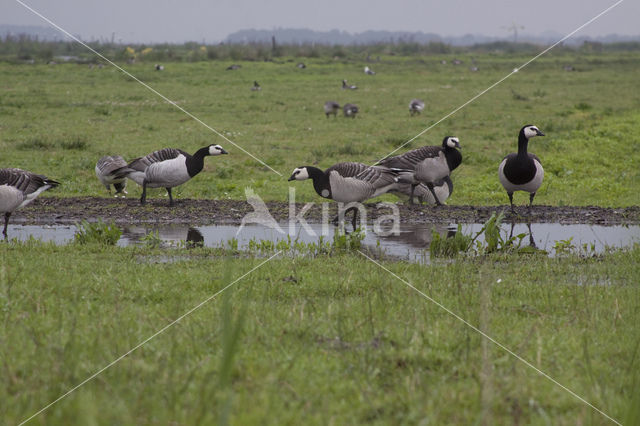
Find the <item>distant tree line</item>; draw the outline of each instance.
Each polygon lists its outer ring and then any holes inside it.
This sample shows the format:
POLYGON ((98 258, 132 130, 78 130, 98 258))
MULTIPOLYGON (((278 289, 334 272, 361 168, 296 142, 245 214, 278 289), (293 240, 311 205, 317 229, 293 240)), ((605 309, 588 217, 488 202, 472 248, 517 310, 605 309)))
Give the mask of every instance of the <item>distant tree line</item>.
MULTIPOLYGON (((395 42, 344 45, 315 43, 289 44, 280 44, 275 39, 270 42, 203 44, 192 42, 180 44, 123 44, 108 42, 89 42, 88 45, 109 59, 118 62, 193 62, 213 60, 250 61, 267 61, 285 57, 304 58, 357 59, 368 58, 373 60, 379 56, 397 55, 402 56, 429 56, 436 55, 493 52, 522 53, 533 53, 541 51, 541 46, 530 43, 517 43, 501 41, 465 46, 454 46, 441 42, 432 42, 424 43, 400 40, 395 42)), ((0 37, 0 60, 10 62, 40 62, 63 61, 86 63, 95 63, 101 60, 78 42, 66 41, 44 41, 32 36, 22 34, 0 37)), ((595 52, 616 51, 640 51, 640 42, 599 43, 585 41, 582 45, 574 47, 570 46, 559 46, 555 50, 595 52)))

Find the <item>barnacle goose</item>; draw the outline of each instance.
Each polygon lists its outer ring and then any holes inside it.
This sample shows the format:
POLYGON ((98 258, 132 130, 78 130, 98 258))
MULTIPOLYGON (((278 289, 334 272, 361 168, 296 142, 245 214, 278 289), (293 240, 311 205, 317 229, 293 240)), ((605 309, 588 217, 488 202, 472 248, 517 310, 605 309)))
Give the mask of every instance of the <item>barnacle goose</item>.
POLYGON ((59 185, 59 182, 50 179, 45 176, 36 174, 31 172, 16 168, 4 168, 0 170, 0 212, 4 213, 4 223, 3 234, 6 240, 7 232, 8 222, 12 212, 19 208, 24 207, 36 198, 42 192, 59 185))
MULTIPOLYGON (((450 197, 453 192, 453 183, 449 175, 447 176, 439 182, 434 182, 434 191, 439 201, 443 203, 450 197)), ((436 204, 436 200, 431 192, 425 184, 419 183, 414 189, 414 198, 417 198, 419 203, 426 203, 431 205, 436 204)), ((389 192, 399 197, 408 199, 411 194, 411 184, 405 183, 399 183, 393 188, 389 192)))
POLYGON ((459 139, 452 136, 445 136, 441 146, 426 146, 412 150, 400 155, 383 159, 377 164, 379 165, 391 168, 400 173, 399 178, 400 182, 412 184, 410 199, 411 204, 413 201, 413 194, 417 185, 421 183, 425 184, 434 197, 436 205, 442 205, 434 190, 434 185, 446 177, 456 168, 462 163, 462 154, 455 148, 460 148, 459 139))
POLYGON ((513 193, 516 191, 525 191, 530 193, 530 208, 537 191, 541 185, 544 175, 544 171, 539 158, 535 155, 527 152, 528 143, 530 139, 536 136, 545 136, 535 125, 528 124, 521 128, 518 139, 518 152, 508 154, 500 163, 498 172, 500 182, 507 192, 510 201, 512 212, 515 212, 513 204, 513 193))
POLYGON ((327 118, 332 114, 336 117, 337 113, 340 108, 340 106, 337 102, 333 101, 326 101, 324 105, 324 111, 327 118))
MULTIPOLYGON (((362 163, 352 162, 344 162, 333 165, 324 171, 312 166, 302 166, 294 169, 288 181, 312 179, 314 188, 317 194, 324 198, 330 199, 341 203, 360 202, 384 194, 396 185, 398 181, 396 172, 384 167, 370 166, 362 163)), ((345 210, 345 215, 353 209, 352 225, 355 230, 358 210, 355 206, 345 210)))
POLYGON ((366 66, 364 68, 364 73, 368 75, 374 75, 377 73, 370 68, 371 67, 366 66))
POLYGON ((113 185, 116 191, 115 196, 118 197, 118 194, 128 194, 125 189, 126 183, 126 176, 133 170, 128 168, 127 163, 122 156, 117 155, 113 156, 104 156, 100 158, 96 164, 95 169, 96 176, 111 194, 111 185, 113 185))
POLYGON ((348 103, 343 106, 343 112, 345 117, 348 117, 355 118, 359 110, 358 106, 354 104, 348 103))
POLYGON ((261 89, 261 87, 257 81, 254 81, 254 83, 252 87, 251 88, 252 91, 260 91, 261 89))
POLYGON ((146 187, 154 188, 165 187, 169 196, 169 206, 173 205, 171 188, 181 185, 195 176, 203 169, 205 156, 228 154, 220 145, 209 145, 209 146, 201 148, 192 155, 179 149, 173 148, 166 148, 133 160, 128 164, 128 168, 132 169, 127 176, 143 188, 140 201, 143 206, 146 202, 146 187))
POLYGON ((346 79, 342 81, 342 89, 346 89, 353 90, 357 89, 357 86, 353 85, 351 85, 347 84, 347 80, 346 79))
POLYGON ((420 114, 424 109, 424 105, 425 107, 424 101, 423 101, 419 99, 412 99, 410 103, 409 104, 409 109, 411 116, 415 115, 416 114, 420 114))

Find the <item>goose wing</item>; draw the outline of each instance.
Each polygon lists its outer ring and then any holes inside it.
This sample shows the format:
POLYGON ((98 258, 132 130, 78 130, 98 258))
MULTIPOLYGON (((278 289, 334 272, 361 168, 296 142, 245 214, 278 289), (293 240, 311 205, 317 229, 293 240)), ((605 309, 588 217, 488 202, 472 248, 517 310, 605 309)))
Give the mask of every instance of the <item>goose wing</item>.
POLYGON ((384 167, 370 166, 365 169, 355 176, 355 179, 365 182, 371 185, 376 189, 397 183, 398 181, 396 172, 384 167))
POLYGON ((428 158, 438 157, 442 147, 436 146, 425 146, 407 152, 398 156, 388 157, 378 162, 377 165, 393 168, 406 169, 414 169, 417 164, 428 158))
POLYGON ((51 187, 59 186, 59 183, 42 175, 39 175, 31 172, 16 168, 7 168, 5 169, 0 169, 0 185, 7 185, 15 188, 27 195, 34 193, 39 189, 48 185, 51 187))
POLYGON ((165 148, 160 150, 155 151, 143 157, 140 157, 133 160, 128 164, 128 167, 138 171, 143 171, 152 164, 176 158, 181 154, 188 158, 189 154, 179 149, 173 148, 165 148))
POLYGON ((325 171, 325 175, 329 176, 332 171, 336 171, 340 176, 345 177, 354 177, 358 175, 370 167, 365 164, 356 162, 341 162, 343 163, 338 163, 330 167, 325 171))

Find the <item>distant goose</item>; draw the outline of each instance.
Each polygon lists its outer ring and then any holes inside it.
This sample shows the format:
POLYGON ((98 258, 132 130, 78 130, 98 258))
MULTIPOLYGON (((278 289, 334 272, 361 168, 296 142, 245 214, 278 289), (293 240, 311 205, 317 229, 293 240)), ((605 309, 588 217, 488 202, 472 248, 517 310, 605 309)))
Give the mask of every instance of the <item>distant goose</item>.
POLYGON ((192 155, 179 149, 171 148, 166 148, 133 160, 128 164, 129 168, 134 170, 127 175, 144 189, 140 201, 143 206, 146 202, 146 187, 154 188, 165 187, 169 196, 169 206, 173 205, 171 188, 181 185, 197 175, 204 168, 204 157, 228 153, 219 145, 211 145, 200 149, 192 155))
POLYGON ((539 158, 535 155, 527 152, 528 143, 530 139, 536 136, 545 136, 535 125, 530 125, 523 126, 519 133, 518 144, 518 152, 509 154, 504 158, 499 167, 499 180, 507 192, 510 201, 512 212, 515 212, 513 204, 513 193, 516 191, 525 191, 530 193, 530 208, 537 191, 541 185, 544 175, 544 171, 539 158))
MULTIPOLYGON (((453 183, 450 177, 448 176, 438 182, 434 183, 434 191, 439 201, 443 203, 450 197, 453 192, 453 183)), ((421 183, 414 188, 414 198, 417 198, 419 203, 426 203, 432 205, 436 204, 436 200, 431 192, 426 185, 421 183)), ((411 194, 411 184, 405 183, 399 183, 389 192, 399 197, 404 197, 408 198, 411 194)))
POLYGON ((306 67, 307 66, 303 63, 301 62, 297 64, 297 67, 300 69, 305 69, 306 67))
POLYGON ((409 109, 411 116, 412 116, 416 114, 420 114, 424 109, 425 104, 422 100, 418 99, 412 99, 409 105, 409 109))
POLYGON ((340 106, 337 102, 333 101, 326 101, 324 105, 324 111, 327 118, 332 114, 336 117, 337 113, 340 108, 340 106))
POLYGON ((160 64, 155 64, 155 70, 158 71, 162 71, 164 70, 164 66, 160 64))
POLYGON ((228 70, 236 70, 242 67, 240 66, 242 65, 235 64, 233 64, 229 66, 225 69, 228 70))
MULTIPOLYGON (((360 202, 376 197, 387 192, 397 184, 397 174, 391 170, 383 167, 370 166, 360 163, 350 162, 336 163, 324 171, 318 168, 310 166, 302 166, 295 169, 288 181, 312 179, 314 188, 317 194, 324 198, 330 199, 341 203, 360 202)), ((355 206, 345 210, 345 216, 351 209, 353 213, 352 224, 355 230, 358 210, 355 206)))
POLYGON ((347 84, 347 80, 343 80, 342 83, 342 89, 354 90, 358 88, 356 87, 358 86, 352 85, 347 84))
POLYGON ((364 73, 368 75, 374 75, 377 73, 371 69, 367 66, 365 66, 364 69, 364 73))
POLYGON ((416 186, 421 183, 425 184, 434 197, 436 205, 441 205, 441 201, 438 198, 434 190, 434 186, 448 175, 462 163, 462 154, 455 148, 460 148, 458 137, 446 136, 443 141, 441 146, 426 146, 412 150, 400 155, 383 159, 377 164, 382 166, 391 168, 399 172, 399 178, 400 182, 411 184, 410 203, 413 203, 413 196, 416 186))
POLYGON ((254 83, 252 87, 251 88, 252 91, 260 91, 261 89, 261 87, 257 81, 254 81, 254 83))
POLYGON ((345 117, 348 117, 355 118, 359 110, 358 106, 354 104, 348 103, 343 106, 343 112, 345 117))
POLYGON ((32 201, 41 193, 51 188, 58 186, 60 183, 41 175, 37 174, 17 168, 5 168, 0 170, 0 212, 4 213, 5 218, 4 223, 3 234, 6 239, 7 233, 8 222, 12 212, 19 208, 24 207, 32 201))
POLYGON ((100 158, 96 164, 95 169, 96 176, 111 194, 111 185, 113 185, 116 191, 115 195, 116 197, 120 194, 128 194, 125 189, 126 183, 126 176, 132 171, 128 167, 126 162, 122 156, 117 155, 115 156, 104 156, 100 158))

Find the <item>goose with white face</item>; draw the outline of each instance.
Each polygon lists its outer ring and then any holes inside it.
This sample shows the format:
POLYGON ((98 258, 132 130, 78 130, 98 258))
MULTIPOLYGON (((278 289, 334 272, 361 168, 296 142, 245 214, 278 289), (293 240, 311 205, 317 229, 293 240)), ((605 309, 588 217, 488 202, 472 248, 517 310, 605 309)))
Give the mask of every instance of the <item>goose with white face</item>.
POLYGON ((209 155, 213 156, 218 155, 224 154, 228 154, 229 153, 225 150, 219 145, 210 145, 209 148, 209 155))
POLYGON ((309 173, 306 167, 299 167, 295 169, 294 169, 288 181, 297 180, 306 180, 310 178, 309 173))
POLYGON ((456 137, 448 137, 446 143, 446 145, 450 148, 460 148, 460 146, 459 139, 456 137))
POLYGON ((543 132, 541 132, 535 125, 531 125, 524 128, 524 136, 528 139, 530 139, 536 136, 545 136, 543 132))

